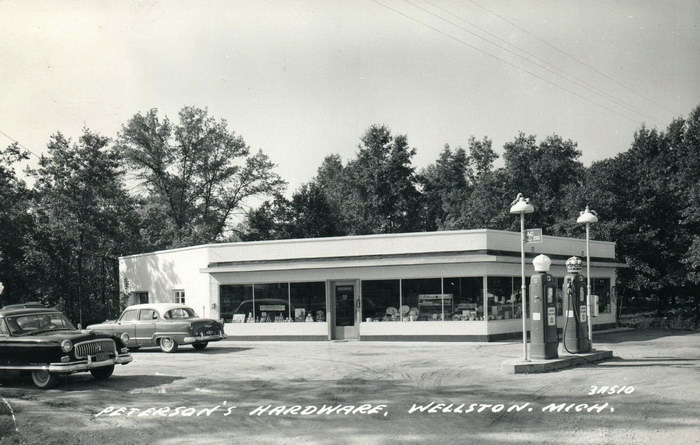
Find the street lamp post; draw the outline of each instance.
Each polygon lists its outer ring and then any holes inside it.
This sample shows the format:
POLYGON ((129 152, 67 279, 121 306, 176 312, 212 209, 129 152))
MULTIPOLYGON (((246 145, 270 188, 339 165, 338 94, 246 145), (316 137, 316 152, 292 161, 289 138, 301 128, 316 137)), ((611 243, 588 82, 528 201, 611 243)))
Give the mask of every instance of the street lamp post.
POLYGON ((585 224, 586 230, 586 252, 587 262, 586 260, 587 268, 587 296, 586 307, 588 323, 588 336, 590 345, 589 346, 591 350, 593 349, 592 338, 591 300, 591 284, 590 261, 590 252, 589 248, 590 232, 590 224, 598 222, 597 212, 594 210, 590 210, 588 204, 583 212, 581 211, 576 223, 585 224))
POLYGON ((523 342, 523 360, 528 361, 527 349, 526 304, 525 264, 525 240, 524 217, 525 214, 534 212, 534 207, 529 203, 529 199, 523 197, 522 193, 519 193, 511 205, 510 214, 520 214, 521 238, 521 292, 522 314, 523 342))

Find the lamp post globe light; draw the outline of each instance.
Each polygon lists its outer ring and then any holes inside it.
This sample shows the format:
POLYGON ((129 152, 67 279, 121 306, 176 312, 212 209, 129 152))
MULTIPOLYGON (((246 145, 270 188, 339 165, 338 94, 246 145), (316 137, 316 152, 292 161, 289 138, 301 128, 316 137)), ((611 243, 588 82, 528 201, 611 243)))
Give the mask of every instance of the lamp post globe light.
POLYGON ((529 199, 523 197, 522 193, 518 193, 516 199, 511 203, 510 214, 520 214, 521 238, 521 293, 522 315, 523 341, 523 360, 528 362, 527 349, 526 302, 525 267, 525 242, 524 219, 524 214, 534 213, 534 207, 529 203, 529 199))
POLYGON ((586 230, 586 257, 587 271, 586 275, 587 281, 587 295, 586 308, 588 323, 588 336, 590 344, 590 348, 593 349, 592 338, 591 300, 591 284, 590 261, 590 252, 589 248, 590 232, 590 224, 597 223, 598 219, 597 212, 594 210, 590 210, 588 204, 583 212, 581 211, 577 219, 577 223, 581 224, 585 224, 586 230))

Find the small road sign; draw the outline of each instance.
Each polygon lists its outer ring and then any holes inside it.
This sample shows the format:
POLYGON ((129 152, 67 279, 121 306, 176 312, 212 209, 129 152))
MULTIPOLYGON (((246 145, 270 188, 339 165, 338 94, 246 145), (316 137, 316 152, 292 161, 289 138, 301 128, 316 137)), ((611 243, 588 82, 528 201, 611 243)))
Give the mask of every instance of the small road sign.
POLYGON ((533 229, 527 229, 525 232, 525 242, 528 243, 542 243, 542 229, 540 228, 537 228, 533 229))

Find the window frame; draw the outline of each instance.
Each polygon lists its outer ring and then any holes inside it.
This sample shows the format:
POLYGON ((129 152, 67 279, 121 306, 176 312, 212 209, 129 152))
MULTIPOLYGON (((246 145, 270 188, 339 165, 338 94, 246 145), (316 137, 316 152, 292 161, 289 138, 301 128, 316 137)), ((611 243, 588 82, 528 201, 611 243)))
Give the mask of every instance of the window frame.
MULTIPOLYGON (((290 322, 295 322, 293 316, 291 298, 291 287, 295 284, 305 284, 310 283, 319 284, 323 284, 324 291, 323 300, 323 312, 324 318, 321 322, 327 323, 326 316, 328 309, 328 297, 326 285, 326 280, 316 280, 290 281, 274 281, 231 283, 219 283, 219 308, 223 307, 222 296, 222 288, 229 286, 245 288, 249 287, 251 294, 251 299, 243 299, 239 305, 250 300, 252 306, 250 312, 255 320, 262 311, 258 310, 258 300, 267 299, 270 297, 264 297, 256 296, 256 286, 277 285, 283 285, 286 289, 286 301, 287 311, 273 311, 273 313, 281 314, 284 312, 290 322)), ((234 312, 232 315, 235 315, 236 308, 232 308, 234 312)), ((247 317, 245 322, 248 323, 247 317)), ((260 288, 257 292, 260 293, 260 288)))
POLYGON ((134 294, 135 299, 138 299, 135 304, 146 304, 150 303, 150 295, 148 291, 136 291, 132 294, 134 294), (146 300, 146 302, 142 301, 142 298, 145 294, 146 300))
POLYGON ((174 289, 173 291, 175 303, 182 304, 186 304, 186 293, 184 289, 174 289))
POLYGON ((118 322, 129 322, 138 320, 138 310, 136 309, 128 309, 123 312, 120 316, 118 320, 118 322), (128 320, 124 320, 124 316, 128 313, 134 313, 136 314, 135 318, 128 320))
POLYGON ((160 319, 160 315, 156 309, 150 308, 140 308, 138 312, 138 316, 137 321, 151 321, 160 319), (141 318, 141 314, 148 311, 150 311, 156 316, 149 318, 145 319, 141 318))

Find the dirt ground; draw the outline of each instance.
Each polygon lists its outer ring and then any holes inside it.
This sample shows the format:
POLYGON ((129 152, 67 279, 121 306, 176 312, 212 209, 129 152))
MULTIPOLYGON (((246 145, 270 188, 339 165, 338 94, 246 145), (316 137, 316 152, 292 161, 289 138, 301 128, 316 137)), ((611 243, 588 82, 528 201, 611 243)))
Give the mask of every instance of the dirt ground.
POLYGON ((36 390, 28 380, 5 381, 0 387, 0 444, 94 444, 267 443, 364 444, 446 443, 513 444, 687 444, 700 442, 700 333, 660 330, 637 330, 596 335, 596 349, 613 349, 615 360, 547 374, 529 375, 506 375, 499 370, 503 361, 520 357, 521 343, 267 342, 219 342, 200 352, 184 346, 175 355, 146 350, 134 352, 134 362, 117 368, 111 379, 98 383, 88 374, 74 375, 57 390, 36 390), (330 414, 317 412, 325 406, 338 409, 330 414), (616 394, 588 394, 594 389, 616 394))

